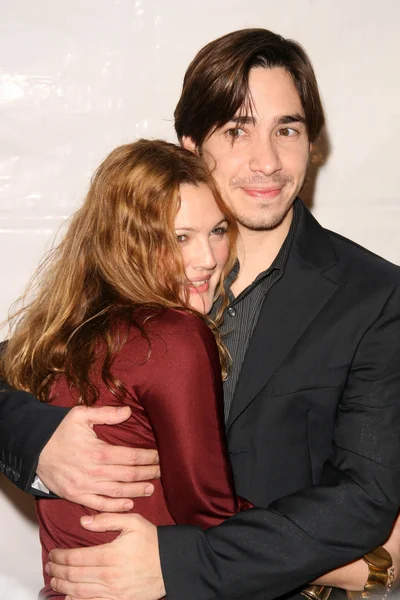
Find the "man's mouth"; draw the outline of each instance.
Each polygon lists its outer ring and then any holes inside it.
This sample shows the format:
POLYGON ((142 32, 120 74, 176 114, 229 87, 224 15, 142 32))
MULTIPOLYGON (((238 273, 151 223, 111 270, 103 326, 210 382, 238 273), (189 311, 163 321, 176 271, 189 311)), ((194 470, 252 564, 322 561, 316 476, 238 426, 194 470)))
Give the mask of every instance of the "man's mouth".
POLYGON ((242 186, 241 189, 248 195, 255 198, 266 199, 271 199, 277 196, 281 191, 283 186, 270 188, 266 187, 250 187, 242 186))

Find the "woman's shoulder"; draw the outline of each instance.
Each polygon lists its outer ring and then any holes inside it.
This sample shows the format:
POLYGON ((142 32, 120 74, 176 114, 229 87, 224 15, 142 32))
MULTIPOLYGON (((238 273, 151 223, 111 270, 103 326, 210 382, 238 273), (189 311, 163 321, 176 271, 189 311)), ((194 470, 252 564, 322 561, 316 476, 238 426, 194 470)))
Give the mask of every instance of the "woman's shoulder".
POLYGON ((136 314, 137 325, 129 325, 128 338, 119 355, 116 364, 122 367, 128 359, 130 365, 134 364, 144 372, 156 365, 158 369, 170 367, 172 363, 182 365, 192 361, 197 361, 202 359, 206 361, 217 360, 217 348, 214 336, 207 324, 199 315, 182 310, 174 309, 142 311, 136 314))
POLYGON ((205 343, 209 343, 214 337, 209 327, 204 319, 198 315, 182 309, 163 308, 152 311, 141 317, 141 324, 144 330, 150 339, 155 336, 170 339, 178 340, 182 343, 189 342, 192 344, 196 338, 200 339, 205 343))

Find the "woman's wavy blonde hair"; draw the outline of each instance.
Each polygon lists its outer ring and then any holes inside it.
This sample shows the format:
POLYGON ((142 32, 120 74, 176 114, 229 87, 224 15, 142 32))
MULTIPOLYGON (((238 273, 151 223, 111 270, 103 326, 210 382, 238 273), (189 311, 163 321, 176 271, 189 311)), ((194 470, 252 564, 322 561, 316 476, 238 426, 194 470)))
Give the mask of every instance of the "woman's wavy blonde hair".
POLYGON ((30 392, 43 401, 48 401, 51 386, 57 376, 63 374, 71 387, 86 405, 91 405, 97 400, 99 393, 91 378, 92 371, 99 358, 99 341, 104 349, 101 368, 102 378, 109 390, 121 400, 126 392, 122 383, 113 376, 111 368, 115 357, 127 339, 115 323, 135 324, 146 337, 143 321, 137 319, 137 308, 146 307, 147 315, 158 308, 182 309, 197 314, 209 324, 216 337, 221 359, 222 373, 226 375, 229 358, 219 336, 217 328, 227 301, 223 286, 223 279, 233 266, 237 228, 233 216, 225 204, 205 164, 197 156, 178 146, 160 140, 152 141, 142 139, 113 150, 95 173, 83 206, 74 214, 64 239, 42 262, 21 299, 22 305, 9 319, 11 337, 0 362, 0 374, 12 387, 30 392), (211 190, 218 206, 227 219, 231 252, 216 294, 223 297, 215 322, 190 308, 182 257, 174 229, 174 221, 180 206, 180 184, 196 185, 205 183, 211 190), (34 292, 31 303, 27 300, 34 292))

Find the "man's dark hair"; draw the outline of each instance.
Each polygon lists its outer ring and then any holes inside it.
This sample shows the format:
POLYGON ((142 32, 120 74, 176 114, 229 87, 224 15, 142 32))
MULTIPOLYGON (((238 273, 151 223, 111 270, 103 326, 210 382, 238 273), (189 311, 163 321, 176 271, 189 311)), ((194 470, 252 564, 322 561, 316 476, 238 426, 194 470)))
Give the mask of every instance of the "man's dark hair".
POLYGON ((320 133, 325 121, 323 108, 313 67, 304 49, 296 42, 264 29, 245 29, 230 33, 209 43, 199 51, 189 66, 184 79, 182 93, 174 114, 176 131, 179 141, 184 136, 190 136, 198 148, 201 146, 209 134, 229 121, 243 108, 251 106, 248 83, 250 69, 257 67, 267 68, 282 67, 291 75, 298 92, 304 112, 309 141, 314 142, 320 133))

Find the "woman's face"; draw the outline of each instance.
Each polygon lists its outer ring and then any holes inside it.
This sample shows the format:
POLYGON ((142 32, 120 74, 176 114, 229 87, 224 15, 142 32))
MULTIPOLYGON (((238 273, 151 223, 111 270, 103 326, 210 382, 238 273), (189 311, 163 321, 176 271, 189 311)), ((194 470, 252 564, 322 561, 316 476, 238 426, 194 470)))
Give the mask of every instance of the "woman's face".
POLYGON ((196 186, 188 184, 180 185, 181 206, 175 219, 175 231, 181 248, 186 276, 188 280, 188 288, 190 295, 189 301, 192 308, 204 314, 211 310, 214 299, 216 288, 220 280, 222 271, 229 254, 229 245, 227 233, 228 224, 224 214, 220 211, 208 186, 202 183, 196 186))

